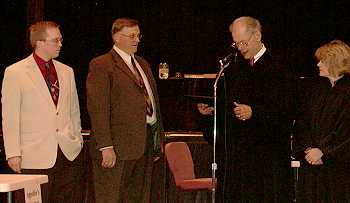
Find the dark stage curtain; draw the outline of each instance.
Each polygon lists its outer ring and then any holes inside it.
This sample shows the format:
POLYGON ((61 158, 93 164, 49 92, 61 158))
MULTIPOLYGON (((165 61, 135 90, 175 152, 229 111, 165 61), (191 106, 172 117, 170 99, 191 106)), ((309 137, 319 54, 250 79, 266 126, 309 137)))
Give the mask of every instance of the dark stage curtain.
POLYGON ((175 72, 198 73, 217 72, 218 68, 217 62, 219 57, 225 55, 232 40, 228 28, 229 24, 237 17, 244 15, 254 16, 261 21, 263 28, 263 38, 266 46, 273 51, 283 63, 292 77, 314 75, 317 71, 313 58, 314 50, 323 43, 332 39, 337 38, 350 43, 350 16, 347 10, 350 5, 350 1, 346 0, 335 1, 331 0, 319 1, 314 0, 300 1, 280 1, 266 0, 262 1, 248 0, 221 0, 213 1, 191 0, 123 0, 119 1, 111 0, 36 0, 18 1, 4 0, 0 2, 2 14, 0 18, 1 36, 0 42, 1 48, 0 52, 1 74, 6 66, 26 56, 30 51, 28 50, 29 44, 26 38, 28 25, 39 19, 52 20, 60 24, 64 39, 62 51, 59 60, 73 67, 75 71, 81 107, 83 128, 89 128, 89 120, 86 112, 85 83, 89 62, 92 58, 105 52, 111 48, 110 29, 113 20, 118 17, 127 16, 140 20, 142 33, 144 37, 140 45, 139 54, 145 57, 152 65, 155 75, 157 75, 157 63, 166 62, 170 65, 170 75, 173 76, 175 72))

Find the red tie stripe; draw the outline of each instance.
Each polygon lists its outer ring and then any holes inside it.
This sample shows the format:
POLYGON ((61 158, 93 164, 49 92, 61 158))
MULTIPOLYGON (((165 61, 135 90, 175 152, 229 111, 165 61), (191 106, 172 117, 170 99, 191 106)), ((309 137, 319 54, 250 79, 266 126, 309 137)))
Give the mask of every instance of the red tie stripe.
POLYGON ((131 55, 131 59, 132 67, 134 70, 134 74, 136 78, 139 83, 140 87, 143 89, 146 105, 146 111, 148 116, 152 116, 153 114, 153 109, 150 97, 146 88, 144 84, 144 82, 140 73, 137 67, 133 57, 131 55))

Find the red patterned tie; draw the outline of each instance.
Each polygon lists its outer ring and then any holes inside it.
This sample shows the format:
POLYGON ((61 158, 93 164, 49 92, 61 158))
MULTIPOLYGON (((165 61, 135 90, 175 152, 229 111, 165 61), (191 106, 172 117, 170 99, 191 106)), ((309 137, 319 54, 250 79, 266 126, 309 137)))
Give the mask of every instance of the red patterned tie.
POLYGON ((250 66, 253 67, 254 63, 254 57, 250 59, 250 66))
POLYGON ((54 103, 55 103, 56 107, 57 106, 59 95, 59 84, 56 71, 55 71, 54 67, 51 67, 49 63, 45 63, 46 71, 46 77, 45 79, 49 90, 54 103))
POLYGON ((146 111, 148 116, 152 116, 153 114, 153 109, 149 94, 144 84, 144 82, 140 73, 137 67, 133 57, 131 55, 131 62, 134 70, 134 74, 136 78, 139 83, 140 87, 143 89, 146 105, 146 111))

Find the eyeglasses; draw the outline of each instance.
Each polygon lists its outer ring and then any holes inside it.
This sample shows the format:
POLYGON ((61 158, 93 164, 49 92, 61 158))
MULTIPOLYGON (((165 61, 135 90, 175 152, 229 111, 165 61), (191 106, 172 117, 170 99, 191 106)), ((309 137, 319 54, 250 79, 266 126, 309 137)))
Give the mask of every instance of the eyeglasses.
POLYGON ((142 34, 134 34, 128 35, 120 33, 117 33, 123 36, 127 37, 131 39, 136 39, 136 38, 140 40, 142 39, 142 34))
POLYGON ((244 48, 248 46, 249 42, 254 34, 254 31, 247 40, 243 40, 239 42, 235 42, 230 46, 234 46, 238 48, 241 47, 243 47, 244 48))
POLYGON ((46 41, 58 44, 58 43, 62 43, 63 42, 63 38, 57 38, 53 39, 47 39, 42 41, 46 41))

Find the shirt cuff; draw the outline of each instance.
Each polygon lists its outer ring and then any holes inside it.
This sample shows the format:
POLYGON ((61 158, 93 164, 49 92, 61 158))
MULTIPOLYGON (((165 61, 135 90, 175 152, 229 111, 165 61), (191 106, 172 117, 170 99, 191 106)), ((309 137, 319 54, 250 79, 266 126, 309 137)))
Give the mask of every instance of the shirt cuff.
POLYGON ((113 149, 115 147, 111 146, 107 146, 107 147, 100 148, 99 151, 102 151, 106 149, 113 149))

